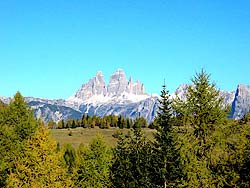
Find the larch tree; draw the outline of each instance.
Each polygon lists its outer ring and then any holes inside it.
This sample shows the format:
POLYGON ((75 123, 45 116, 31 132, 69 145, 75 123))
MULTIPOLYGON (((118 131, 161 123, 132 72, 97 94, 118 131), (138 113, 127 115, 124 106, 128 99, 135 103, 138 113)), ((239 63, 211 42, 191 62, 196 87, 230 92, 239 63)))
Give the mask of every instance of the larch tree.
POLYGON ((51 139, 48 132, 45 128, 41 127, 36 132, 32 137, 25 142, 23 152, 18 156, 16 156, 14 163, 14 167, 8 177, 7 182, 7 187, 13 188, 22 187, 26 188, 33 187, 39 188, 48 187, 52 188, 61 187, 72 187, 73 183, 67 175, 67 169, 63 167, 62 161, 63 153, 57 151, 57 146, 56 142, 51 139))
POLYGON ((8 120, 8 124, 11 126, 13 126, 16 133, 21 141, 28 138, 33 135, 37 127, 38 121, 36 121, 34 117, 33 112, 30 107, 28 107, 23 97, 20 92, 17 92, 14 97, 14 99, 10 102, 9 109, 10 111, 8 120))
POLYGON ((27 139, 31 138, 35 131, 40 121, 35 120, 32 110, 28 107, 25 101, 20 92, 17 92, 12 100, 11 100, 9 105, 4 105, 5 107, 0 109, 0 162, 0 186, 3 187, 5 186, 5 181, 8 175, 13 167, 13 162, 15 161, 15 157, 19 155, 23 148, 23 144, 27 139))

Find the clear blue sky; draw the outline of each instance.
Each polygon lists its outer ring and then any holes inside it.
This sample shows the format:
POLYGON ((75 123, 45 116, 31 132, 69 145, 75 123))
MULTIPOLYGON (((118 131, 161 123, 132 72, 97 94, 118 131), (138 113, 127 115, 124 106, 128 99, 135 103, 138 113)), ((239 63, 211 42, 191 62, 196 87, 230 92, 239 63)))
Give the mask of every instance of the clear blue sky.
POLYGON ((220 89, 225 90, 235 90, 239 83, 250 85, 250 0, 222 0, 218 1, 206 0, 90 0, 6 0, 2 0, 0 6, 0 96, 13 96, 18 89, 25 96, 29 96, 49 98, 67 98, 75 92, 82 84, 95 75, 98 70, 102 70, 107 82, 111 74, 118 68, 124 69, 128 77, 130 75, 144 83, 148 93, 159 93, 165 77, 167 86, 171 93, 177 88, 180 83, 189 83, 194 74, 204 68, 209 73, 220 89))

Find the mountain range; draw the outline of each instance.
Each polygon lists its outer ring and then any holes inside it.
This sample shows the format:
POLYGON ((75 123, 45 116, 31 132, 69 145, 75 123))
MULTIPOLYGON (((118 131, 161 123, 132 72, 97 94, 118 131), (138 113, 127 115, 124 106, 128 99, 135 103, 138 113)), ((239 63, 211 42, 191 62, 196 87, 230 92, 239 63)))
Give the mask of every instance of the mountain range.
MULTIPOLYGON (((29 97, 25 97, 27 104, 33 108, 35 116, 46 121, 52 120, 56 122, 63 119, 66 120, 71 118, 80 119, 84 114, 102 116, 114 114, 115 115, 121 115, 132 118, 143 117, 149 122, 153 121, 157 113, 157 99, 160 97, 156 94, 146 94, 144 86, 140 81, 133 81, 131 76, 127 80, 125 72, 121 69, 117 69, 110 77, 108 85, 105 82, 104 76, 100 70, 97 74, 86 83, 83 83, 76 93, 67 99, 60 99, 52 100, 29 97)), ((242 118, 245 113, 250 111, 250 86, 239 84, 236 91, 220 91, 220 95, 224 97, 224 104, 232 106, 232 110, 229 118, 238 119, 242 118)), ((170 97, 174 98, 177 96, 184 99, 187 92, 188 84, 181 84, 170 97)), ((3 102, 8 103, 11 99, 8 97, 0 97, 3 102)))

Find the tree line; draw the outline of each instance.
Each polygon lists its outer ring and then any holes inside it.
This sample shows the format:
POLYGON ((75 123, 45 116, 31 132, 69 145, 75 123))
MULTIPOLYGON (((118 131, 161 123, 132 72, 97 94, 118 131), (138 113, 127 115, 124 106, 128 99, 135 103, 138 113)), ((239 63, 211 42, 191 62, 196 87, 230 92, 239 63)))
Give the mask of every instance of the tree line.
POLYGON ((128 129, 133 128, 147 128, 145 127, 153 128, 152 125, 154 124, 148 124, 145 118, 143 117, 138 117, 134 119, 128 118, 123 117, 125 116, 119 115, 121 116, 111 115, 100 117, 95 115, 93 116, 89 116, 88 114, 84 114, 81 119, 68 119, 67 121, 63 120, 61 120, 57 122, 52 121, 52 120, 47 123, 48 128, 51 129, 56 129, 75 128, 79 127, 86 128, 93 128, 98 127, 102 129, 107 129, 111 127, 116 127, 121 129, 126 128, 128 129))
POLYGON ((116 146, 112 148, 106 145, 101 135, 97 135, 89 145, 80 144, 79 148, 74 148, 69 144, 59 147, 50 136, 43 122, 35 119, 31 110, 25 103, 21 94, 17 93, 9 105, 0 104, 0 187, 101 187, 120 187, 129 188, 146 187, 150 188, 183 187, 249 187, 250 183, 250 116, 248 112, 240 121, 227 119, 229 112, 223 105, 223 101, 214 83, 210 83, 210 75, 203 70, 192 77, 193 87, 189 87, 186 99, 178 99, 170 100, 165 83, 160 94, 158 116, 154 123, 156 130, 153 140, 148 140, 143 133, 140 126, 132 128, 128 133, 119 135, 116 146))

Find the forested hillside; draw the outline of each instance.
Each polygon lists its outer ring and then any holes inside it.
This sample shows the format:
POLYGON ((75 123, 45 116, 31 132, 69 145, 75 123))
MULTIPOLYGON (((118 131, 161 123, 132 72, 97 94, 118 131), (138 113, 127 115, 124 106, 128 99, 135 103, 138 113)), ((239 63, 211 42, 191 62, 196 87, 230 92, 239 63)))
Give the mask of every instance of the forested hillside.
POLYGON ((143 133, 141 128, 148 126, 145 119, 139 118, 133 122, 122 117, 110 116, 102 119, 95 117, 84 117, 77 122, 73 120, 56 124, 49 122, 49 128, 64 128, 80 126, 98 126, 105 129, 114 126, 122 128, 130 128, 129 133, 117 135, 117 145, 112 148, 104 142, 102 135, 97 135, 89 145, 81 144, 77 149, 68 144, 59 146, 56 141, 52 139, 47 128, 43 122, 34 118, 33 112, 27 105, 19 91, 8 105, 0 103, 0 187, 32 187, 36 188, 43 187, 95 187, 99 188, 112 187, 136 188, 141 187, 156 188, 165 187, 249 187, 250 183, 250 116, 248 112, 241 120, 234 120, 228 119, 230 112, 223 104, 223 99, 219 94, 215 84, 211 82, 209 74, 202 70, 192 78, 193 86, 188 88, 186 99, 177 98, 171 101, 165 82, 161 92, 157 119, 150 126, 156 130, 153 140, 149 140, 143 133))

